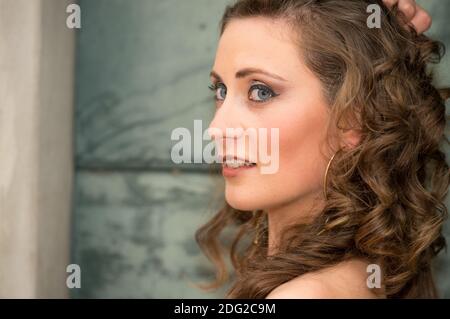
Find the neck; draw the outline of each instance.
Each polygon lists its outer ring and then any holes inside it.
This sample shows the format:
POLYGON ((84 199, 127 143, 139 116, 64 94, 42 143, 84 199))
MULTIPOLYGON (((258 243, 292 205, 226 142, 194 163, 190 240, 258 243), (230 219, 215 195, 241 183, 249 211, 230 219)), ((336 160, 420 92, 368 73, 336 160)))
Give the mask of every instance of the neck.
POLYGON ((318 213, 322 210, 324 203, 320 193, 315 192, 297 199, 296 200, 283 205, 268 209, 266 208, 268 220, 268 255, 273 255, 276 251, 278 246, 280 235, 285 227, 292 224, 299 224, 311 222, 318 213))

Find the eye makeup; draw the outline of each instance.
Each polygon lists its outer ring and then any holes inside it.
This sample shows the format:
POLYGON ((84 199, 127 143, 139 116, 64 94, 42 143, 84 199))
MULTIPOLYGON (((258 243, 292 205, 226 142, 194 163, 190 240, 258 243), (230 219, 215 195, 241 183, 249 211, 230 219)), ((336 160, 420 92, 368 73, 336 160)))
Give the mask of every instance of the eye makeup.
MULTIPOLYGON (((267 102, 276 97, 280 95, 276 93, 271 87, 259 81, 254 80, 251 85, 247 94, 250 101, 257 103, 263 103, 267 102)), ((223 101, 226 97, 227 87, 221 82, 216 82, 211 84, 208 88, 215 93, 215 101, 223 101), (222 92, 224 95, 226 96, 222 96, 222 92)))

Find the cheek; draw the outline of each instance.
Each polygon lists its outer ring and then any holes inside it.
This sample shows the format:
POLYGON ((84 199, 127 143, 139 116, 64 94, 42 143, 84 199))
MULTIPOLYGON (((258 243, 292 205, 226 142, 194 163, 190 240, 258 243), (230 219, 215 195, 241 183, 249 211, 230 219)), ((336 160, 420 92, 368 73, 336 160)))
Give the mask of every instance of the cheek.
POLYGON ((284 129, 280 131, 280 163, 279 174, 273 176, 294 192, 300 193, 314 190, 320 186, 323 163, 320 151, 320 144, 323 140, 324 136, 324 128, 320 121, 305 121, 292 122, 292 126, 286 125, 284 129))
POLYGON ((321 148, 325 138, 326 131, 327 117, 326 106, 322 104, 310 104, 308 105, 298 105, 290 110, 297 110, 297 112, 288 113, 292 116, 284 117, 282 123, 277 125, 280 129, 279 152, 279 169, 277 174, 261 176, 267 180, 263 183, 273 185, 272 192, 272 198, 282 199, 288 201, 311 192, 315 192, 321 188, 323 183, 323 175, 327 163, 321 152, 321 148))
MULTIPOLYGON (((320 148, 326 134, 326 112, 316 112, 323 105, 313 105, 312 109, 301 111, 301 106, 297 106, 296 113, 286 111, 278 116, 272 116, 266 121, 260 121, 259 126, 267 128, 269 133, 271 128, 279 128, 279 146, 278 169, 275 174, 263 174, 259 172, 246 178, 235 179, 226 183, 225 195, 229 204, 237 209, 246 210, 262 209, 277 206, 297 199, 309 193, 322 189, 323 177, 327 162, 322 155, 320 148)), ((270 132, 266 139, 270 142, 270 132)), ((276 158, 271 154, 272 161, 276 158)), ((273 145, 269 144, 269 150, 273 145)))

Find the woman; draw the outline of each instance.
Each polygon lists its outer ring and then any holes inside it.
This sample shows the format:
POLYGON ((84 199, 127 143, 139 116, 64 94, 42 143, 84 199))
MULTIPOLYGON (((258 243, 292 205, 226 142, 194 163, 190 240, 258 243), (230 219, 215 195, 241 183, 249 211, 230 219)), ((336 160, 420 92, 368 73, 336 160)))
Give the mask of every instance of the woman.
MULTIPOLYGON (((429 28, 430 18, 412 1, 387 1, 361 0, 241 0, 226 9, 221 24, 221 35, 211 77, 217 110, 210 127, 212 136, 220 146, 227 140, 239 140, 242 136, 225 133, 227 128, 275 128, 279 130, 279 166, 276 174, 260 174, 261 163, 255 152, 244 150, 245 160, 256 165, 236 168, 228 160, 224 165, 226 206, 197 232, 197 242, 217 267, 217 281, 210 287, 217 287, 226 282, 227 276, 219 236, 227 226, 237 226, 237 234, 229 246, 236 276, 227 298, 405 298, 438 297, 431 271, 431 261, 446 244, 441 230, 447 211, 443 201, 449 185, 449 172, 444 153, 439 148, 445 139, 445 91, 436 89, 426 68, 428 63, 440 61, 442 44, 417 33, 429 28), (380 28, 368 28, 369 6, 375 4, 380 7, 380 28)), ((222 155, 233 156, 233 150, 224 149, 222 155)))

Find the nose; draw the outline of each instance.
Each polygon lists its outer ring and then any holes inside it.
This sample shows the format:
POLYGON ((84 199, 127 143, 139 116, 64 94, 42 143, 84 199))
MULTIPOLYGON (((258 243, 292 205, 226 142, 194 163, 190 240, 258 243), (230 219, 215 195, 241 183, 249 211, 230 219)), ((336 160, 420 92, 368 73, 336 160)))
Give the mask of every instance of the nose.
POLYGON ((241 124, 242 116, 239 116, 238 111, 239 105, 235 103, 230 103, 231 100, 228 95, 227 98, 217 110, 208 128, 208 133, 215 143, 219 163, 222 162, 222 156, 226 154, 226 151, 234 153, 237 143, 236 143, 243 135, 244 130, 241 124))
POLYGON ((240 123, 240 119, 236 111, 237 106, 229 103, 225 100, 222 104, 217 110, 208 128, 208 133, 213 140, 217 140, 221 138, 237 138, 241 136, 243 131, 243 128, 240 123))

